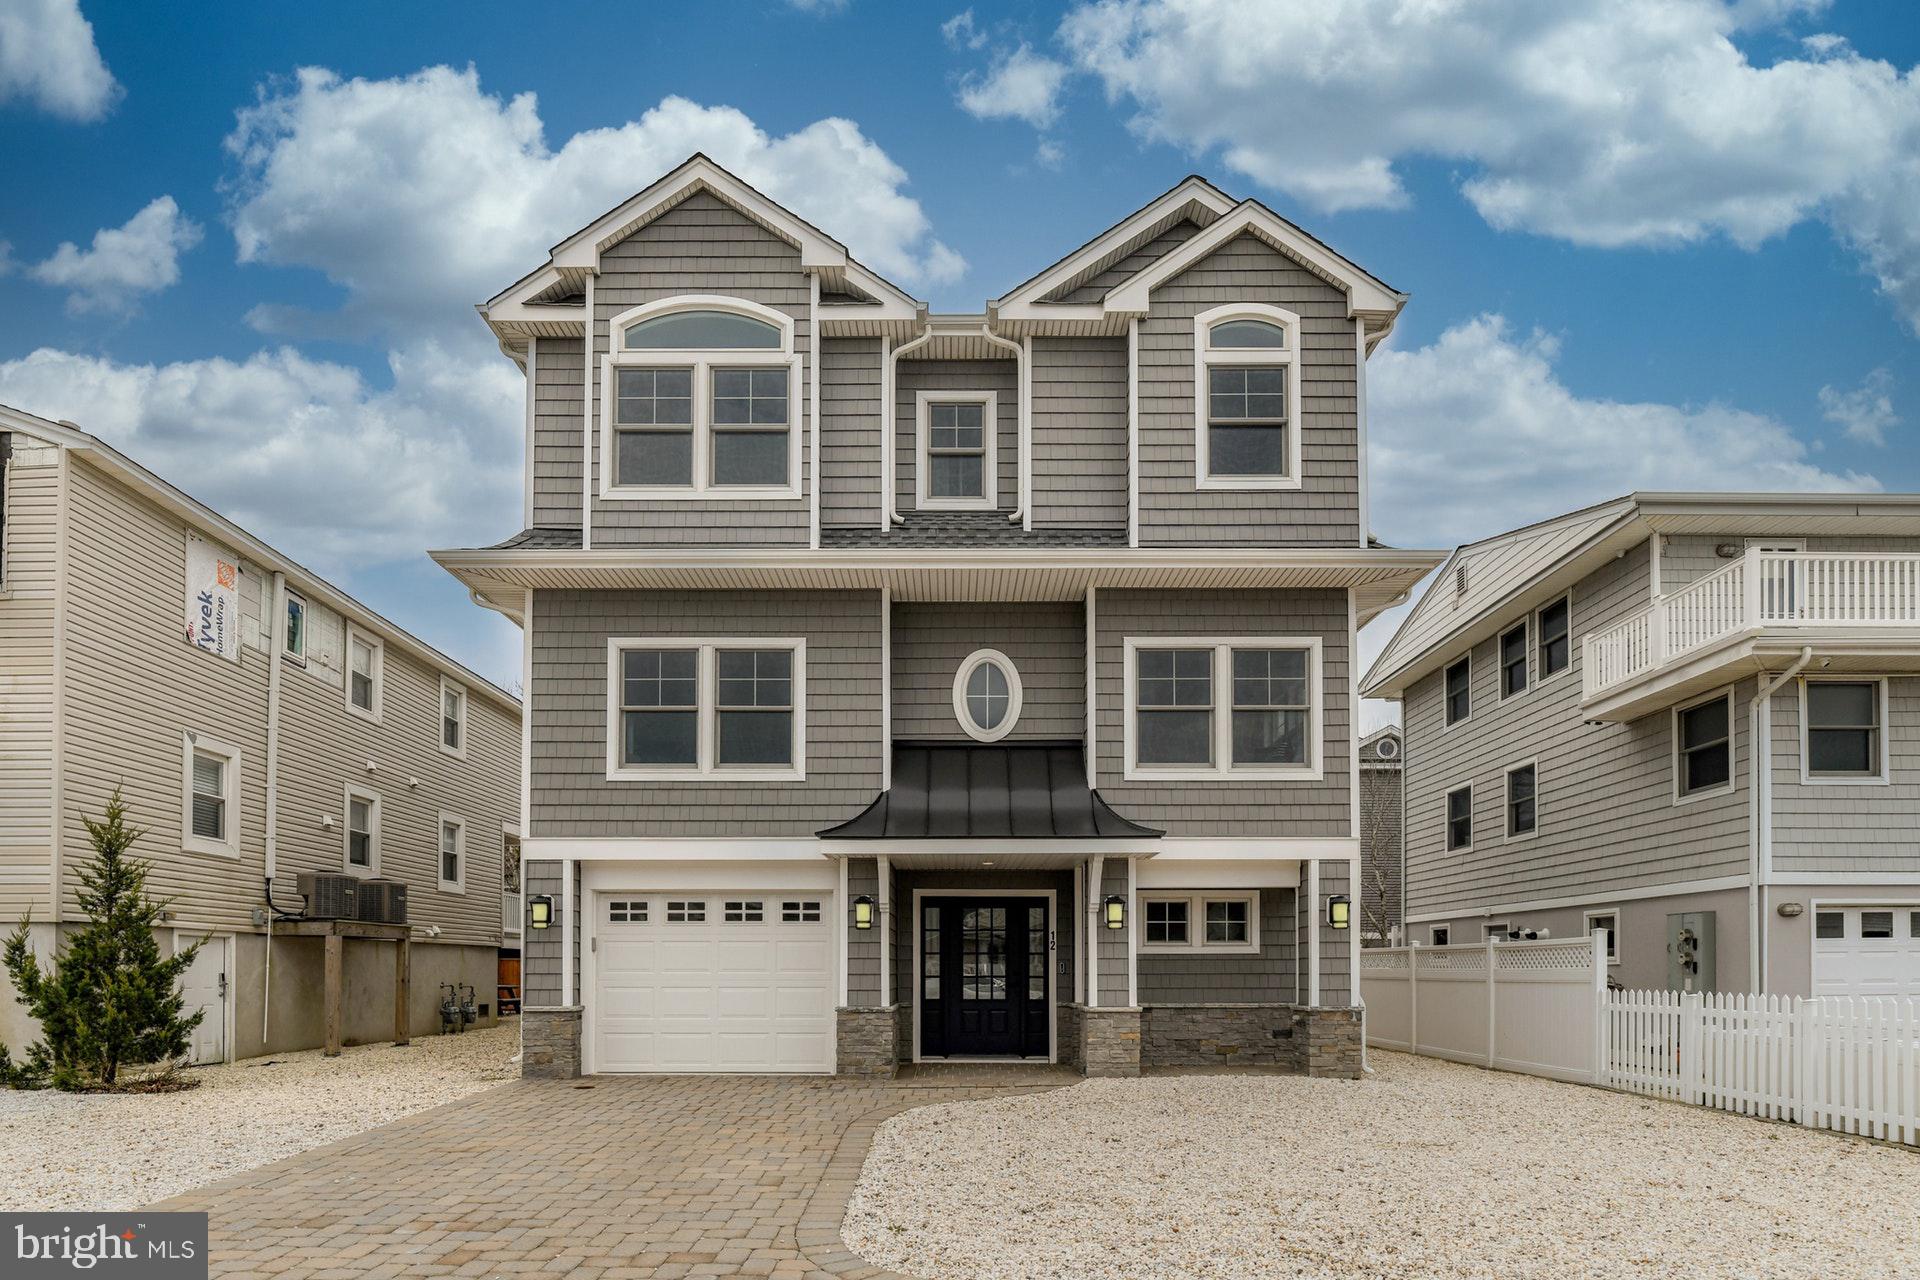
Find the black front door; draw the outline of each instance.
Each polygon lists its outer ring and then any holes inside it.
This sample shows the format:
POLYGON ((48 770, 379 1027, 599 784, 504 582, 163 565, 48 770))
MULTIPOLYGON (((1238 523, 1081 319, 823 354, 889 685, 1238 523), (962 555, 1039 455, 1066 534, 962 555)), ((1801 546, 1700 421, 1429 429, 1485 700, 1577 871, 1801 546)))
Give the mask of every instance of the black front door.
POLYGON ((1050 1048, 1047 1019, 1050 943, 1046 899, 1030 897, 996 898, 923 898, 921 906, 921 1054, 939 1057, 982 1056, 1046 1057, 1050 1048))

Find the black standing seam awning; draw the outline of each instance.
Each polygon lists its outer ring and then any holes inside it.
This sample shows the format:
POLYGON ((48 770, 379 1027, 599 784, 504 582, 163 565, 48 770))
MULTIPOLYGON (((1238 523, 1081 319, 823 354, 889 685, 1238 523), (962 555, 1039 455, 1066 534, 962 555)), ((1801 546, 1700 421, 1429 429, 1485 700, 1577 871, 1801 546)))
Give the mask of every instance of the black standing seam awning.
POLYGON ((938 742, 903 742, 894 744, 891 786, 853 819, 815 833, 822 838, 846 839, 1069 838, 1157 838, 1165 834, 1119 815, 1088 785, 1080 742, 1025 742, 1009 744, 961 744, 938 742))

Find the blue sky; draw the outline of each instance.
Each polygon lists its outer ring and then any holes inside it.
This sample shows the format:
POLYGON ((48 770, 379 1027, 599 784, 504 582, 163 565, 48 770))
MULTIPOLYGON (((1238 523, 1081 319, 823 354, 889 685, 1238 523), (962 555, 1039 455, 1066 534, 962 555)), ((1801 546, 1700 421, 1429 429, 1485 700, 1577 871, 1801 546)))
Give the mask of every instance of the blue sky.
POLYGON ((478 612, 420 552, 504 536, 517 523, 518 381, 469 307, 538 262, 546 246, 698 145, 811 218, 938 310, 973 310, 1192 171, 1267 202, 1414 297, 1387 350, 1374 359, 1375 530, 1397 544, 1449 545, 1633 487, 1920 489, 1912 410, 1920 389, 1920 27, 1901 4, 1768 0, 1613 0, 1552 6, 1467 0, 1439 28, 1382 20, 1390 5, 1121 0, 1099 5, 746 2, 693 7, 453 4, 291 6, 3 0, 20 15, 0 28, 0 160, 17 194, 0 213, 0 400, 96 430, 465 661, 510 682, 518 640, 504 621, 478 612))

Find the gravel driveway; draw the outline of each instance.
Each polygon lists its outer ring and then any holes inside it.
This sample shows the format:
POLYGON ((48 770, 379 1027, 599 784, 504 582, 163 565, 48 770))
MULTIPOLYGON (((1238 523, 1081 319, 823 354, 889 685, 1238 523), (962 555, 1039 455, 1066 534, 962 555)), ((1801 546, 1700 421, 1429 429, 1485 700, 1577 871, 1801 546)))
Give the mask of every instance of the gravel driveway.
POLYGON ((380 1044, 351 1048, 329 1061, 319 1049, 191 1070, 201 1087, 178 1093, 146 1095, 82 1095, 0 1091, 0 1210, 119 1210, 132 1209, 488 1088, 511 1077, 509 1060, 518 1048, 517 1024, 456 1035, 419 1037, 407 1049, 380 1044))
POLYGON ((1920 1152, 1513 1074, 1376 1052, 1376 1076, 1356 1082, 1265 1075, 1099 1080, 1036 1096, 930 1106, 889 1119, 878 1131, 842 1228, 848 1247, 872 1263, 939 1280, 1042 1280, 1049 1277, 1220 1280, 1282 1276, 1561 1278, 1565 1277, 1880 1277, 1920 1273, 1920 1152))

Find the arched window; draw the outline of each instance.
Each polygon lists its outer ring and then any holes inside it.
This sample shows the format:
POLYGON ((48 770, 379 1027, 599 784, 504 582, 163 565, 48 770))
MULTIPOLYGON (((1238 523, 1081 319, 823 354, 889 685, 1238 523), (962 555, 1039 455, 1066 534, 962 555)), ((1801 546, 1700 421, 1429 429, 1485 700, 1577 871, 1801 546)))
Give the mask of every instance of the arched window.
POLYGON ((654 317, 628 326, 623 333, 623 344, 628 350, 755 349, 778 350, 782 345, 782 332, 774 325, 752 317, 732 312, 715 310, 687 310, 654 317))
POLYGON ((1195 316, 1195 368, 1196 486, 1200 488, 1263 489, 1299 487, 1301 452, 1298 425, 1297 315, 1277 307, 1250 303, 1216 307, 1195 316))
POLYGON ((1209 346, 1214 349, 1284 349, 1287 345, 1287 330, 1281 325, 1258 319, 1235 319, 1214 324, 1209 331, 1209 346))
POLYGON ((971 654, 961 665, 956 674, 953 691, 955 714, 965 732, 977 741, 992 742, 1004 737, 1016 724, 1022 707, 1022 686, 1016 667, 1002 652, 983 648, 971 654))

